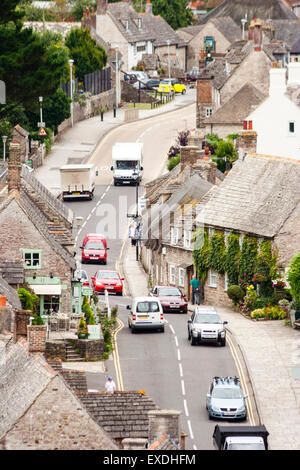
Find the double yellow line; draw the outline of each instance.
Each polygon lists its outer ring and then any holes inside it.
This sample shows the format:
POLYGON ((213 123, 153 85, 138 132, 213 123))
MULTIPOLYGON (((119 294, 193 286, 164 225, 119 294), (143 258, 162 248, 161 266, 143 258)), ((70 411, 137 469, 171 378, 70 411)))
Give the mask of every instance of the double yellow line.
POLYGON ((117 340, 117 335, 118 333, 124 326, 123 322, 118 318, 117 317, 117 322, 118 326, 117 327, 114 331, 112 339, 113 341, 113 359, 115 367, 117 384, 117 389, 120 391, 124 391, 124 387, 123 382, 121 368, 118 349, 117 340))
MULTIPOLYGON (((249 392, 246 381, 241 362, 236 351, 236 349, 232 341, 229 336, 230 335, 227 335, 227 339, 233 357, 238 371, 241 382, 242 387, 248 397, 250 397, 249 392)), ((252 407, 251 400, 250 400, 246 403, 249 420, 251 425, 255 426, 255 421, 252 407)))

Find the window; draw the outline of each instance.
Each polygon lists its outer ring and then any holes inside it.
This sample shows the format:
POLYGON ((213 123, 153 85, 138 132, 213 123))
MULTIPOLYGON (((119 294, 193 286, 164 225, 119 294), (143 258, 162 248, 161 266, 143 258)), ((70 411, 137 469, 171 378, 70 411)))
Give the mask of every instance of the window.
POLYGON ((191 248, 192 232, 189 230, 184 230, 184 247, 189 248, 191 248))
POLYGON ((178 274, 179 278, 179 286, 184 287, 185 276, 185 272, 184 268, 179 268, 178 274))
POLYGON ((295 122, 291 121, 289 123, 289 132, 290 134, 294 134, 295 132, 295 122))
POLYGON ((170 233, 171 243, 172 245, 176 245, 178 242, 178 229, 174 227, 171 227, 170 233))
POLYGON ((217 287, 217 273, 213 271, 210 270, 209 273, 209 287, 217 287))
POLYGON ((24 269, 40 269, 41 267, 41 250, 33 250, 23 249, 24 269))
POLYGON ((169 270, 169 281, 171 284, 175 284, 175 267, 174 265, 170 265, 169 270))
POLYGON ((208 118, 212 115, 212 108, 210 107, 206 107, 205 110, 205 117, 208 118))

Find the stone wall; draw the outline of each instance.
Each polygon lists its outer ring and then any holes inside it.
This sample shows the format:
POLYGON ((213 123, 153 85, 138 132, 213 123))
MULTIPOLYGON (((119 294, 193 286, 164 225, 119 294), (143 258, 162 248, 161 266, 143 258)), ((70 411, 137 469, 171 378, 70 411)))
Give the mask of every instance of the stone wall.
POLYGON ((161 434, 167 435, 169 439, 179 446, 180 446, 181 442, 179 420, 181 412, 179 411, 173 410, 167 409, 169 410, 152 410, 148 412, 149 422, 149 431, 148 440, 150 443, 155 441, 161 434))
POLYGON ((13 313, 12 309, 7 306, 8 307, 0 307, 0 333, 9 332, 11 332, 13 327, 12 324, 12 319, 13 313))
POLYGON ((55 340, 57 341, 51 340, 53 341, 46 341, 45 348, 45 357, 49 360, 58 359, 58 358, 65 362, 66 358, 66 345, 64 341, 62 340, 55 340))
POLYGON ((230 43, 218 29, 214 25, 212 22, 208 22, 201 31, 192 38, 189 43, 188 48, 187 68, 188 70, 195 66, 199 66, 200 52, 202 50, 204 50, 204 41, 205 37, 209 36, 214 38, 215 46, 215 52, 225 54, 228 47, 229 47, 230 43))
POLYGON ((133 102, 138 103, 140 99, 141 104, 142 103, 150 103, 156 101, 153 97, 143 90, 139 90, 135 88, 131 85, 124 81, 122 81, 121 84, 121 96, 122 100, 128 103, 129 102, 133 102))
POLYGON ((104 342, 103 338, 102 338, 98 340, 80 339, 75 338, 71 340, 70 339, 70 344, 75 348, 73 349, 78 350, 80 351, 80 355, 86 360, 101 360, 102 357, 104 352, 104 342))
POLYGON ((18 311, 15 311, 13 328, 14 340, 16 342, 22 337, 27 339, 27 327, 30 323, 30 319, 31 311, 22 311, 16 310, 18 311))
POLYGON ((209 284, 209 274, 206 280, 204 287, 204 303, 208 305, 217 306, 224 306, 232 308, 232 302, 229 298, 225 289, 225 276, 223 275, 217 274, 217 287, 211 287, 209 284))
POLYGON ((211 80, 210 78, 206 78, 208 79, 197 80, 197 84, 196 107, 196 127, 199 128, 205 127, 204 121, 206 117, 205 111, 207 107, 212 109, 214 112, 213 96, 211 80))

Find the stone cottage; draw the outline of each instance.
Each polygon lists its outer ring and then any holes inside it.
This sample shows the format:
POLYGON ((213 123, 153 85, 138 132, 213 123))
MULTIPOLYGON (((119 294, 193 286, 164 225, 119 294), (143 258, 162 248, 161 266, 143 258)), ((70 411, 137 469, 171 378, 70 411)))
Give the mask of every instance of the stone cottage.
POLYGON ((203 199, 208 191, 212 186, 221 182, 224 177, 222 173, 217 170, 215 163, 205 159, 204 151, 200 150, 199 139, 190 138, 188 147, 181 147, 181 162, 169 172, 146 185, 146 193, 147 209, 143 216, 143 240, 141 252, 141 260, 144 267, 151 279, 152 285, 171 285, 179 287, 189 299, 189 283, 193 273, 192 238, 193 227, 196 215, 195 208, 198 202, 203 199))
POLYGON ((8 183, 6 196, 0 206, 0 229, 1 239, 5 241, 0 248, 0 262, 18 260, 23 262, 24 272, 24 280, 39 297, 39 310, 41 314, 48 311, 56 310, 70 315, 71 311, 72 285, 73 272, 76 268, 74 256, 74 240, 71 232, 73 219, 72 213, 43 186, 36 179, 20 162, 20 147, 19 143, 11 142, 8 164, 8 183))
MULTIPOLYGON (((240 157, 222 183, 207 193, 207 201, 198 213, 195 225, 208 229, 209 239, 217 231, 223 233, 226 244, 231 233, 238 234, 240 247, 242 247, 244 237, 250 236, 257 240, 257 247, 262 240, 269 240, 273 248, 278 250, 277 263, 281 273, 284 274, 295 254, 299 252, 300 240, 300 170, 299 161, 255 153, 256 133, 248 130, 242 132, 239 139, 240 157)), ((215 304, 230 304, 226 291, 228 286, 228 278, 227 273, 221 274, 213 270, 209 269, 204 288, 204 302, 215 304)))
POLYGON ((241 39, 241 28, 229 17, 225 17, 221 18, 213 18, 206 23, 201 25, 194 25, 179 29, 177 32, 182 39, 188 40, 187 57, 187 69, 189 70, 194 66, 198 66, 201 52, 210 53, 212 57, 216 57, 225 55, 228 48, 231 44, 241 39))

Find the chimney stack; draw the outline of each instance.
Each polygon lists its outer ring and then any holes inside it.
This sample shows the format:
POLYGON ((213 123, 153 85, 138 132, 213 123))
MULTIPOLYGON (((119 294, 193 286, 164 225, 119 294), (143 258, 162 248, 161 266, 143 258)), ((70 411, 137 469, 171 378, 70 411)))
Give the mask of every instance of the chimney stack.
POLYGON ((212 85, 211 81, 213 78, 213 76, 208 76, 204 78, 199 78, 197 81, 197 85, 196 108, 196 127, 198 128, 205 127, 203 121, 205 118, 205 107, 212 107, 212 85))
POLYGON ((181 412, 176 410, 169 410, 152 410, 148 412, 149 422, 148 440, 150 444, 153 442, 163 434, 175 443, 180 449, 181 443, 181 436, 179 426, 179 420, 181 412))
POLYGON ((9 146, 8 172, 8 192, 15 191, 13 190, 20 191, 21 185, 21 150, 20 145, 17 141, 12 141, 9 146))
POLYGON ((146 6, 145 8, 145 12, 152 15, 153 14, 151 0, 147 0, 146 6))
POLYGON ((108 2, 107 0, 97 0, 97 15, 105 15, 107 10, 108 2))

